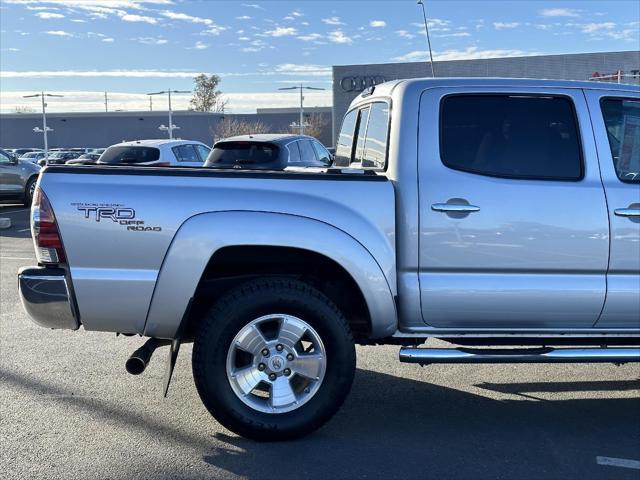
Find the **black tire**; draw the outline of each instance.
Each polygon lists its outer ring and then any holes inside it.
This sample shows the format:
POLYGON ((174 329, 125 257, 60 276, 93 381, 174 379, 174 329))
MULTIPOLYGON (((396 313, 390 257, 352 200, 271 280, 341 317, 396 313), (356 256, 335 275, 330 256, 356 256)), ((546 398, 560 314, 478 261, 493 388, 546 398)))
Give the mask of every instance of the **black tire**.
POLYGON ((242 284, 223 295, 210 310, 200 325, 194 341, 192 364, 195 383, 199 394, 208 411, 226 428, 244 437, 262 441, 277 441, 297 438, 308 434, 321 426, 333 416, 342 404, 352 385, 356 362, 354 342, 349 325, 340 311, 326 296, 306 283, 287 278, 261 278, 242 284), (253 409, 238 398, 231 387, 226 371, 226 359, 229 347, 234 338, 243 327, 256 318, 275 313, 293 315, 307 322, 319 335, 325 347, 327 360, 324 378, 315 395, 297 409, 284 413, 266 413, 253 409))
POLYGON ((33 193, 35 185, 37 181, 37 177, 31 177, 27 182, 25 188, 25 192, 24 196, 23 203, 25 206, 30 207, 32 203, 33 199, 33 193))

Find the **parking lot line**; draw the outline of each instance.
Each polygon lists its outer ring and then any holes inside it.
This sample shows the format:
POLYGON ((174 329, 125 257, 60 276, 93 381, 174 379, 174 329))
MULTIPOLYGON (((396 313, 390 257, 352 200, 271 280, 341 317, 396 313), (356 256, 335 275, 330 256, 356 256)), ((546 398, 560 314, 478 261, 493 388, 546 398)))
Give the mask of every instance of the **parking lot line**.
POLYGON ((30 228, 26 228, 24 229, 18 230, 19 233, 23 232, 30 231, 30 228))
POLYGON ((14 257, 0 256, 0 260, 31 260, 34 258, 30 257, 14 257))
POLYGON ((640 470, 640 461, 638 460, 625 459, 621 458, 610 457, 600 456, 596 457, 597 464, 602 465, 633 469, 640 470))

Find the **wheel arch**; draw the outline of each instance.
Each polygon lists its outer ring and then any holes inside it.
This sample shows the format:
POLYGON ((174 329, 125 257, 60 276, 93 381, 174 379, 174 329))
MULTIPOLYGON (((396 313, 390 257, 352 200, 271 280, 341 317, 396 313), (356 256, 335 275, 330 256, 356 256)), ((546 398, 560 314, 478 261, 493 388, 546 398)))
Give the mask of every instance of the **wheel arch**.
POLYGON ((161 266, 145 325, 144 335, 162 338, 174 338, 188 305, 193 306, 188 322, 219 294, 236 285, 238 280, 251 278, 263 273, 273 275, 279 260, 286 259, 284 274, 313 279, 309 272, 335 273, 337 282, 355 295, 353 304, 331 289, 331 276, 309 281, 340 306, 353 305, 355 314, 351 319, 358 333, 369 338, 378 338, 392 335, 397 330, 397 319, 393 294, 388 281, 378 263, 368 250, 355 239, 340 229, 311 218, 268 212, 228 211, 196 215, 185 222, 176 234, 161 266), (210 280, 218 280, 217 290, 205 288, 210 280), (233 261, 242 258, 242 262, 233 261))

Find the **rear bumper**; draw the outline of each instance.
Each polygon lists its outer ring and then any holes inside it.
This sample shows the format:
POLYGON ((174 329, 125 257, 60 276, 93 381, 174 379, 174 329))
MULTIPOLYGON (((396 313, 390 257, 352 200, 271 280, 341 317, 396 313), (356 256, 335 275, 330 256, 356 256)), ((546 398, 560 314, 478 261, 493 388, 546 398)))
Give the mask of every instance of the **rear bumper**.
POLYGON ((75 330, 79 328, 79 323, 74 312, 70 291, 67 283, 66 272, 59 268, 33 267, 23 267, 18 273, 20 297, 25 310, 35 323, 46 328, 75 330))

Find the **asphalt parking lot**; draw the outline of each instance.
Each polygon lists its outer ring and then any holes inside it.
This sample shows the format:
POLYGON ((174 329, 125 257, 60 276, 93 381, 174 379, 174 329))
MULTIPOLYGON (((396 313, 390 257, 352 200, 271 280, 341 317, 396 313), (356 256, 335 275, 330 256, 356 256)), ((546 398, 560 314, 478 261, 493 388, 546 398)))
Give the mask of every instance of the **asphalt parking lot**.
POLYGON ((18 267, 35 263, 28 227, 28 212, 18 205, 0 206, 0 217, 10 217, 14 226, 0 232, 0 471, 5 479, 159 479, 182 478, 315 479, 361 478, 444 479, 640 479, 640 367, 636 365, 495 365, 418 367, 397 362, 398 347, 358 347, 358 370, 352 392, 341 410, 329 424, 309 437, 294 442, 262 444, 240 438, 218 425, 203 408, 192 382, 189 345, 182 348, 168 399, 162 398, 161 391, 167 351, 159 350, 145 373, 135 378, 124 371, 125 358, 143 341, 104 333, 45 330, 31 323, 24 314, 17 295, 16 274, 18 267))

